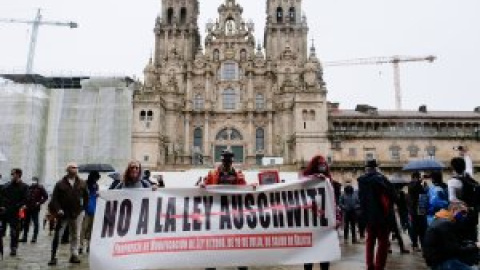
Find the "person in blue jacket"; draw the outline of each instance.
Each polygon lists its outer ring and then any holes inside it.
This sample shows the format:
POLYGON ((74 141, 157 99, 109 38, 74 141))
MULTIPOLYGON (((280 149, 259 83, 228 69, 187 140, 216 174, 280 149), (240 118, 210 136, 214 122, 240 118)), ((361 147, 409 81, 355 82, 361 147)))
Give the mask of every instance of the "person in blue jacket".
POLYGON ((432 183, 428 190, 428 201, 429 199, 427 218, 429 226, 434 218, 437 212, 443 209, 448 209, 449 202, 448 197, 448 187, 443 181, 442 173, 439 171, 433 171, 430 175, 432 183))

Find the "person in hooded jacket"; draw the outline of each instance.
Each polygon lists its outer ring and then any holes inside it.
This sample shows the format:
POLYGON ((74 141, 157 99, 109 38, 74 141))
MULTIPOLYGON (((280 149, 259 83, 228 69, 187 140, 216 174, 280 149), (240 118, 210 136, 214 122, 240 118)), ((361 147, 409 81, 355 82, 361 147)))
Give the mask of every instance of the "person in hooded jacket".
POLYGON ((436 213, 434 219, 426 232, 424 243, 423 255, 428 266, 433 270, 472 270, 470 266, 478 263, 478 251, 479 253, 478 243, 470 242, 464 242, 460 236, 462 228, 462 224, 466 221, 468 209, 466 205, 460 201, 456 201, 451 203, 448 210, 443 209, 436 213))
POLYGON ((386 265, 388 250, 390 245, 389 240, 390 231, 395 218, 394 210, 395 194, 394 187, 390 182, 378 169, 378 165, 376 159, 371 159, 366 162, 364 175, 358 178, 360 203, 367 226, 366 259, 367 270, 384 270, 386 265), (378 247, 374 255, 375 246, 378 241, 378 247))
MULTIPOLYGON (((319 155, 312 158, 312 159, 306 168, 301 174, 304 177, 313 177, 325 180, 329 182, 332 186, 334 190, 335 194, 335 202, 338 206, 339 196, 340 198, 341 185, 333 180, 328 164, 326 160, 323 156, 319 155)), ((321 262, 320 265, 321 270, 328 270, 330 267, 330 262, 321 262)), ((313 263, 304 263, 304 270, 313 270, 313 263)), ((336 219, 337 223, 337 228, 341 221, 340 214, 337 207, 336 219)))

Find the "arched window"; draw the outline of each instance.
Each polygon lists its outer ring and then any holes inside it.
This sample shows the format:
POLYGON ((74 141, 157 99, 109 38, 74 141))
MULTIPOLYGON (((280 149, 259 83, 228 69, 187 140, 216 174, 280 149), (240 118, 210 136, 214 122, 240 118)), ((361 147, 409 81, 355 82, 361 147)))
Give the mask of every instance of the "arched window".
POLYGON ((150 109, 147 113, 147 121, 153 121, 153 113, 150 109))
POLYGON ((184 7, 182 7, 180 11, 180 24, 185 24, 187 20, 187 9, 184 7))
POLYGON ((222 70, 221 74, 222 76, 222 80, 234 80, 238 79, 238 64, 234 62, 225 62, 222 66, 222 70))
POLYGON ((167 11, 167 24, 172 24, 173 22, 174 11, 173 8, 169 8, 167 11))
POLYGON ((256 107, 257 110, 261 110, 265 108, 265 104, 264 97, 262 94, 257 94, 256 97, 255 101, 256 107))
POLYGON ((225 89, 223 93, 223 109, 228 110, 235 110, 236 108, 236 95, 235 90, 231 89, 225 89))
POLYGON ((263 128, 257 128, 256 133, 256 150, 259 151, 264 150, 265 144, 265 133, 263 128))
POLYGON ((194 131, 194 135, 193 142, 195 151, 203 151, 203 132, 201 128, 196 128, 194 131))
POLYGON ((197 110, 203 110, 204 108, 204 100, 201 94, 197 94, 194 99, 194 109, 197 110))
POLYGON ((140 113, 140 121, 145 121, 146 119, 146 111, 142 110, 140 113))
POLYGON ((217 61, 215 62, 219 61, 220 55, 218 48, 217 50, 216 48, 213 52, 213 61, 217 61))
POLYGON ((243 137, 240 132, 236 129, 223 128, 216 136, 216 140, 231 141, 243 140, 243 137))
POLYGON ((296 11, 294 7, 291 7, 289 10, 289 20, 291 23, 295 23, 296 21, 296 11))
POLYGON ((283 9, 280 7, 278 7, 276 11, 277 24, 278 23, 282 23, 283 21, 283 9))

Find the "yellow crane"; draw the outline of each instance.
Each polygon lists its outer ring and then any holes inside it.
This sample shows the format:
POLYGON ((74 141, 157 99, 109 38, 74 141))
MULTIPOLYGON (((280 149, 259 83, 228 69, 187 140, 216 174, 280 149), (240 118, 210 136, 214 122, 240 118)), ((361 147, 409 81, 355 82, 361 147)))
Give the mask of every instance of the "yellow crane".
POLYGON ((432 54, 428 56, 422 56, 418 57, 414 56, 401 56, 379 57, 362 58, 346 60, 324 62, 323 65, 326 67, 351 66, 360 65, 373 65, 392 64, 394 72, 394 82, 395 94, 396 110, 402 110, 402 95, 401 91, 400 70, 400 63, 419 62, 425 62, 432 63, 438 58, 432 54))
POLYGON ((28 74, 32 74, 37 38, 40 25, 59 26, 70 27, 71 29, 78 28, 78 24, 74 22, 67 22, 47 21, 43 21, 42 18, 41 10, 38 8, 36 16, 34 20, 30 20, 8 19, 0 19, 0 23, 17 23, 28 24, 32 25, 31 37, 30 38, 29 49, 27 61, 26 72, 28 74))

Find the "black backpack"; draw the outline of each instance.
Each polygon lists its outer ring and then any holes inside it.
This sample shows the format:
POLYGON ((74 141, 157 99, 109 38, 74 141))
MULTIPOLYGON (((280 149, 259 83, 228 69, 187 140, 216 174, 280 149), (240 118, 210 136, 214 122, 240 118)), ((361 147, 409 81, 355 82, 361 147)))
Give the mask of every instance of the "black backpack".
POLYGON ((474 207, 478 209, 480 205, 480 186, 478 182, 473 179, 470 175, 467 174, 463 176, 457 177, 456 178, 462 182, 462 190, 461 194, 462 194, 460 199, 466 203, 468 207, 474 207))

